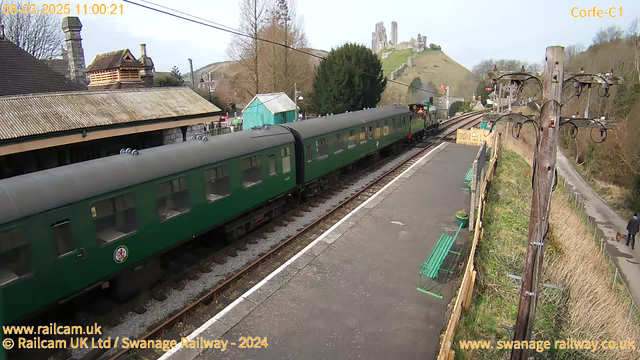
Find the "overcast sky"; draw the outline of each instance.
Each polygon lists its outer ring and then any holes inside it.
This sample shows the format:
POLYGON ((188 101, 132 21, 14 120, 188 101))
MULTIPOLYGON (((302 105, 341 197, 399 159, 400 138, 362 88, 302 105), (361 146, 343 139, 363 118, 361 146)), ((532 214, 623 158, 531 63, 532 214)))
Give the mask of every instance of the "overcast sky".
MULTIPOLYGON (((547 46, 580 43, 588 46, 595 32, 602 27, 617 25, 625 29, 634 18, 640 16, 640 0, 596 1, 539 0, 535 1, 505 0, 481 1, 475 0, 423 1, 397 0, 393 1, 363 0, 297 0, 297 14, 303 18, 310 47, 328 51, 347 42, 356 42, 370 46, 372 32, 377 22, 383 21, 389 38, 391 34, 391 21, 397 21, 399 41, 406 41, 420 33, 427 36, 427 42, 441 45, 444 52, 468 69, 484 58, 513 58, 528 61, 542 61, 547 46), (590 9, 594 6, 607 12, 611 7, 622 8, 622 17, 617 10, 611 12, 618 17, 588 18, 572 17, 571 8, 590 9)), ((229 60, 224 52, 231 36, 224 32, 178 19, 123 2, 123 15, 81 15, 83 44, 87 67, 97 54, 127 48, 137 57, 141 54, 139 43, 146 43, 148 55, 153 59, 157 71, 168 71, 176 64, 183 74, 188 72, 188 58, 192 58, 194 70, 213 62, 229 60)), ((237 29, 240 0, 154 0, 155 3, 232 27, 237 29)), ((119 0, 102 2, 120 4, 119 0)), ((81 4, 95 4, 81 0, 81 4)))

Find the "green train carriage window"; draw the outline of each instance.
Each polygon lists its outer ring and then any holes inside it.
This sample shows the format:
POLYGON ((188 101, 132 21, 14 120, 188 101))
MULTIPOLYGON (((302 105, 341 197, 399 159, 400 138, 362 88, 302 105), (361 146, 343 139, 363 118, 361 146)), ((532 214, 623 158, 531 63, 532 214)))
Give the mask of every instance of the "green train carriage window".
POLYGON ((327 158, 328 156, 328 144, 326 138, 327 137, 322 137, 318 139, 317 144, 317 159, 319 160, 323 160, 327 158))
POLYGON ((355 129, 351 129, 350 131, 349 129, 348 147, 349 149, 355 147, 357 142, 355 131, 355 129))
POLYGON ((366 126, 362 126, 361 128, 360 137, 360 143, 362 144, 367 142, 366 133, 366 126))
POLYGON ((383 136, 385 136, 389 135, 389 122, 387 118, 385 121, 384 119, 383 136))
POLYGON ((24 276, 28 275, 31 271, 30 249, 27 243, 26 233, 24 227, 18 227, 0 233, 0 286, 6 285, 24 276))
POLYGON ((206 183, 206 200, 210 203, 231 194, 231 185, 228 168, 227 164, 205 170, 204 173, 204 179, 206 183))
POLYGON ((269 155, 269 175, 272 176, 276 175, 277 174, 276 161, 275 155, 269 155))
POLYGON ((133 193, 128 193, 95 203, 91 206, 91 214, 94 221, 94 226, 97 240, 99 245, 104 245, 128 235, 138 230, 137 217, 136 217, 134 197, 133 193))
POLYGON ((157 207, 158 211, 158 216, 161 221, 165 221, 181 214, 189 211, 191 207, 188 191, 188 184, 186 176, 181 178, 172 180, 157 184, 155 188, 156 192, 157 207))
POLYGON ((342 153, 344 145, 343 144, 342 133, 337 133, 335 134, 334 143, 334 154, 342 153))
POLYGON ((262 182, 262 177, 261 156, 257 155, 242 160, 243 168, 243 186, 246 188, 256 185, 262 182))
POLYGON ((291 170, 291 162, 290 160, 291 152, 289 147, 281 149, 282 168, 283 174, 288 174, 291 170))
POLYGON ((60 222, 51 225, 52 232, 52 236, 56 249, 56 254, 59 258, 76 250, 75 244, 73 238, 71 223, 69 219, 67 219, 60 222))

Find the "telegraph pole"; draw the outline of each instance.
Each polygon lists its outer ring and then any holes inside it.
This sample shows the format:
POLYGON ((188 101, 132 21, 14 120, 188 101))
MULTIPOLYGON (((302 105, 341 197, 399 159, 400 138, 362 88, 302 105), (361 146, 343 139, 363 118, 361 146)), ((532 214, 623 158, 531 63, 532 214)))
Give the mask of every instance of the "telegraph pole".
MULTIPOLYGON (((538 285, 542 272, 542 267, 545 238, 549 227, 549 219, 552 190, 555 181, 557 134, 560 123, 562 90, 564 78, 564 48, 559 46, 553 46, 546 49, 546 57, 539 131, 539 141, 537 145, 537 158, 535 163, 533 191, 530 220, 529 235, 529 243, 526 255, 524 270, 523 282, 520 293, 518 312, 515 327, 514 341, 530 341, 540 289, 538 285)), ((511 354, 510 360, 526 360, 529 356, 529 349, 514 349, 511 354)))
POLYGON ((190 68, 190 75, 192 88, 195 92, 195 83, 193 71, 192 60, 191 58, 188 59, 190 68))

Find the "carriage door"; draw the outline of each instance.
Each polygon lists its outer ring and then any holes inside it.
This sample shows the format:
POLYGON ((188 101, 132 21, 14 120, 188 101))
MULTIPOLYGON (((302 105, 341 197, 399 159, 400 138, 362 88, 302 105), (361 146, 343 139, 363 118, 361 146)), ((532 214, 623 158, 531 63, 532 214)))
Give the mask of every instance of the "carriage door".
POLYGON ((75 287, 74 284, 82 283, 82 270, 86 256, 85 249, 81 247, 81 243, 79 237, 77 218, 73 216, 73 210, 71 206, 67 206, 46 213, 45 217, 47 226, 44 230, 48 235, 43 237, 51 244, 46 248, 51 249, 49 255, 53 260, 53 272, 52 277, 55 278, 60 285, 61 296, 66 295, 75 287))

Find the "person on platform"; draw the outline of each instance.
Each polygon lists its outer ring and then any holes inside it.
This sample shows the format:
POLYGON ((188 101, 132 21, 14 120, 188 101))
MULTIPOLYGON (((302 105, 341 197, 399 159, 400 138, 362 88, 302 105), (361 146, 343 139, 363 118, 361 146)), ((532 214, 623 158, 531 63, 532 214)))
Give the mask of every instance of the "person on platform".
POLYGON ((639 230, 640 226, 640 218, 638 218, 638 214, 634 212, 634 216, 629 220, 627 227, 628 235, 626 244, 628 247, 631 242, 631 246, 632 250, 634 249, 635 241, 635 237, 639 230))

